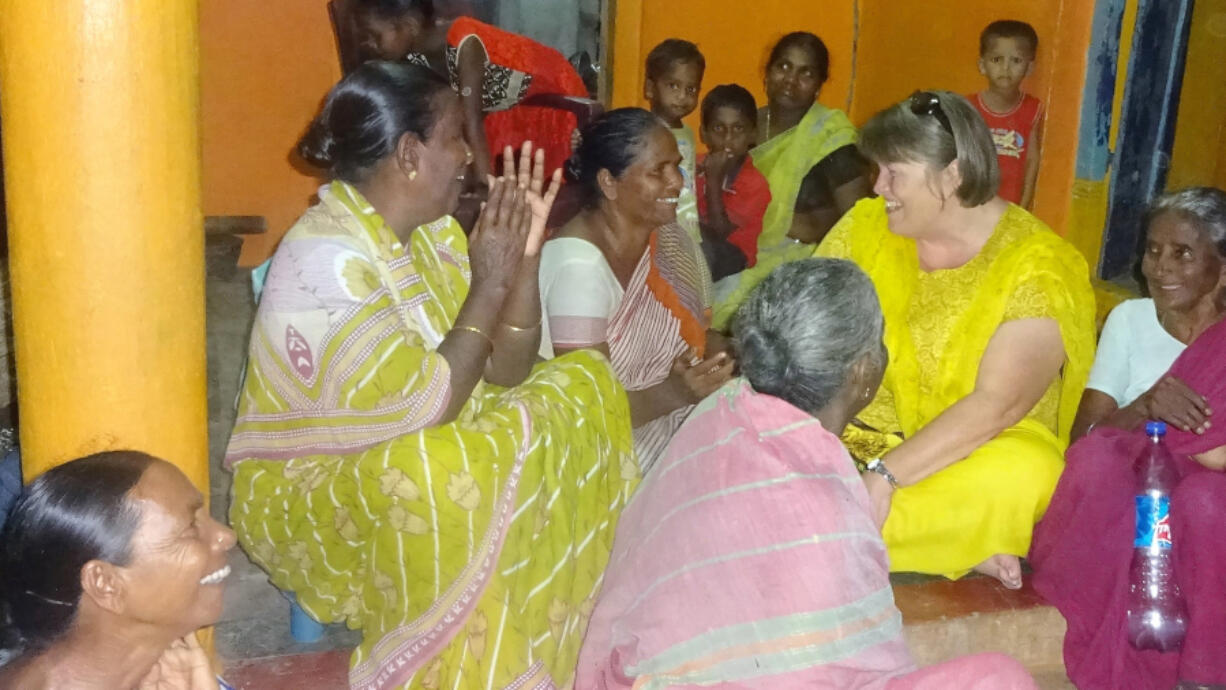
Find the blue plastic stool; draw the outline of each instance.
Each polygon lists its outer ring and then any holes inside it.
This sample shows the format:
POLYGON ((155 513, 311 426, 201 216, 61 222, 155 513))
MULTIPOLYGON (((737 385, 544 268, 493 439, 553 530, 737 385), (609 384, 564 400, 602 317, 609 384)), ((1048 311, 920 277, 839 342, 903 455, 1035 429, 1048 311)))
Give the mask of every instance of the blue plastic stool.
POLYGON ((291 593, 284 593, 290 603, 290 629, 291 635, 296 642, 303 643, 312 643, 322 639, 325 630, 325 626, 311 617, 308 613, 297 604, 295 595, 291 593))

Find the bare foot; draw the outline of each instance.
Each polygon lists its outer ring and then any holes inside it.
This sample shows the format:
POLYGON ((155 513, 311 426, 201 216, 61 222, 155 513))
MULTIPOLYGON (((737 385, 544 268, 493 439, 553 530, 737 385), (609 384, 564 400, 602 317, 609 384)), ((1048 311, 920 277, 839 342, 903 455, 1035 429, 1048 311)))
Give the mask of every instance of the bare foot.
POLYGON ((975 571, 998 579, 1006 588, 1014 590, 1022 588, 1022 573, 1019 557, 1009 554, 998 554, 989 558, 974 568, 975 571))

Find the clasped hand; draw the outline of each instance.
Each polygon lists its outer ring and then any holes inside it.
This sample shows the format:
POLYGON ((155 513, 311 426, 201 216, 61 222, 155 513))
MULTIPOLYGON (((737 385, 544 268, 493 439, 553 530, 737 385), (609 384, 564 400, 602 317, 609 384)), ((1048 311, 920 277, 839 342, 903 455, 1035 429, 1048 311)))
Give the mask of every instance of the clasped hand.
POLYGON ((561 185, 561 170, 554 171, 547 189, 544 184, 545 155, 542 149, 533 150, 532 142, 526 142, 521 149, 518 166, 511 146, 506 147, 503 154, 503 175, 488 178, 488 198, 469 237, 469 250, 473 288, 486 287, 505 289, 510 286, 525 259, 535 259, 539 254, 544 239, 548 217, 561 185))
POLYGON ((1174 376, 1164 375, 1158 382, 1138 398, 1134 405, 1146 418, 1165 422, 1182 430, 1202 434, 1211 427, 1210 418, 1212 411, 1205 400, 1185 383, 1174 376))

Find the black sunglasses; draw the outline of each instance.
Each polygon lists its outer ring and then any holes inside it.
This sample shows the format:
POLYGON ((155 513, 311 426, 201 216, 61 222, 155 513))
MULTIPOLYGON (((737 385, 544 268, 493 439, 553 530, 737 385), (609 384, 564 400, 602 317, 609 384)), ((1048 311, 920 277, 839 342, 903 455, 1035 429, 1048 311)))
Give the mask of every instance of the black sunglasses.
POLYGON ((944 129, 953 137, 952 125, 942 107, 938 96, 932 92, 922 91, 917 91, 910 98, 910 111, 916 115, 926 115, 935 117, 944 129))

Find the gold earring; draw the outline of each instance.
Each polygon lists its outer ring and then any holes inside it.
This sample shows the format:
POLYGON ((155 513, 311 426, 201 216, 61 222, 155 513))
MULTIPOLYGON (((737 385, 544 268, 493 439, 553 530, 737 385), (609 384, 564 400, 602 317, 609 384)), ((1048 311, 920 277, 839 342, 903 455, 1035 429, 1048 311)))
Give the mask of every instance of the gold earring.
POLYGON ((416 176, 417 176, 417 172, 418 171, 414 170, 409 172, 409 180, 411 181, 415 180, 416 176))

